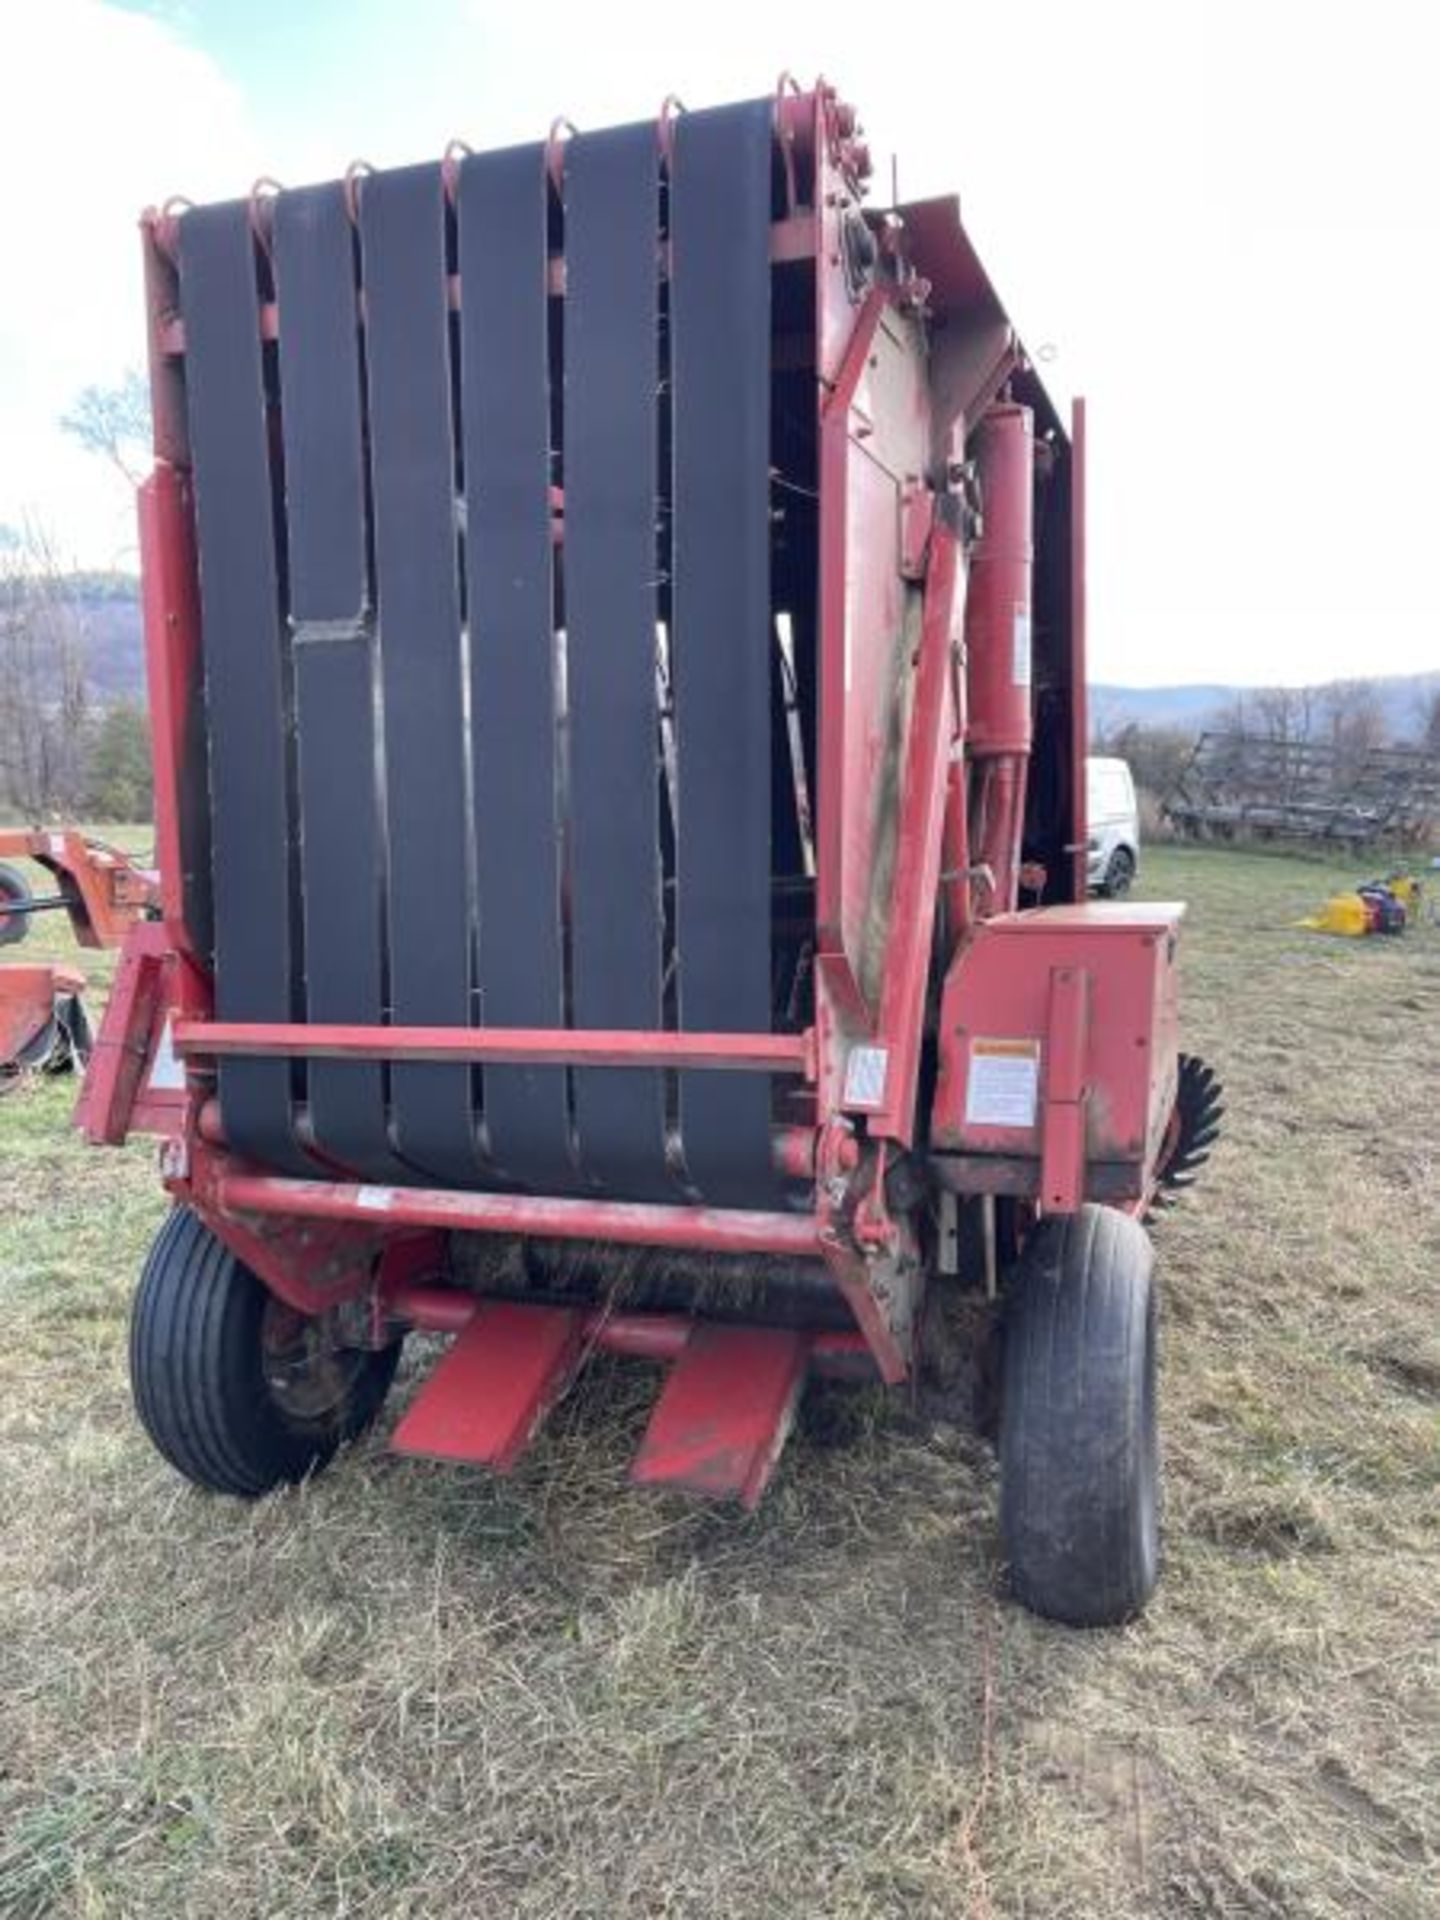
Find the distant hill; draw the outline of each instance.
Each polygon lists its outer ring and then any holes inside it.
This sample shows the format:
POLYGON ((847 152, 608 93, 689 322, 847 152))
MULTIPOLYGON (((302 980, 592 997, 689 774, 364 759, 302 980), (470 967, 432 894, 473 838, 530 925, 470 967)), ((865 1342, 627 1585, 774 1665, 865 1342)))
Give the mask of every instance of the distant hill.
MULTIPOLYGON (((1261 690, 1214 683, 1139 688, 1093 683, 1089 691, 1091 733, 1111 733, 1129 723, 1149 728, 1170 728, 1193 733, 1222 717, 1241 695, 1252 696, 1261 690)), ((1440 689, 1439 670, 1417 674, 1372 678, 1365 681, 1378 697, 1390 738, 1401 742, 1418 734, 1427 704, 1440 689)))
POLYGON ((144 701, 146 695, 142 621, 137 582, 129 581, 127 590, 81 593, 76 598, 86 649, 90 684, 96 699, 105 704, 126 700, 144 701))
POLYGON ((24 620, 40 620, 39 684, 42 696, 58 697, 66 645, 77 635, 83 649, 89 694, 96 703, 104 707, 122 701, 144 701, 146 694, 142 621, 137 578, 113 572, 31 576, 19 570, 0 572, 0 619, 9 622, 13 609, 25 607, 24 620))
POLYGON ((1199 728, 1207 719, 1233 701, 1235 689, 1219 683, 1137 688, 1092 682, 1089 693, 1091 731, 1108 734, 1127 724, 1190 730, 1199 728))
MULTIPOLYGON (((92 688, 101 702, 145 698, 145 680, 138 581, 126 575, 76 576, 72 590, 85 635, 92 688)), ((1154 687, 1132 687, 1094 682, 1090 689, 1090 719, 1093 733, 1111 733, 1128 723, 1195 733, 1224 713, 1240 694, 1256 692, 1217 682, 1154 687)), ((1426 704, 1440 689, 1440 671, 1375 679, 1369 682, 1379 697, 1391 737, 1400 740, 1415 736, 1426 704)))

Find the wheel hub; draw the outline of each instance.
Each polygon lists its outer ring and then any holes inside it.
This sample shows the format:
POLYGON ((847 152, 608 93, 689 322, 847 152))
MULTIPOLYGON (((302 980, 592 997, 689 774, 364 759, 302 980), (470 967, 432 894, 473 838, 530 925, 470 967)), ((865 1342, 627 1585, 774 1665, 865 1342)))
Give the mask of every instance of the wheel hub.
POLYGON ((267 1386, 276 1406, 293 1422, 321 1422, 343 1405, 364 1367, 366 1355, 359 1349, 342 1344, 338 1317, 332 1312, 314 1316, 305 1316, 272 1296, 266 1303, 261 1324, 262 1365, 267 1386))

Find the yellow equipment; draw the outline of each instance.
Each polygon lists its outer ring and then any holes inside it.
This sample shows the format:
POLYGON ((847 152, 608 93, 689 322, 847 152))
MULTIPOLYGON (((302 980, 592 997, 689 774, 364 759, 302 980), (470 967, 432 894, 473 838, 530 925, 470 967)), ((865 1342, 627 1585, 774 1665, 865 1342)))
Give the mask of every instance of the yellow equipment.
POLYGON ((1396 874, 1389 877, 1385 883, 1387 890, 1405 910, 1408 920, 1412 922, 1418 918, 1422 894, 1422 882, 1413 875, 1396 874))
POLYGON ((1332 896, 1319 913, 1295 923, 1304 929, 1350 937, 1361 937, 1371 933, 1398 934, 1418 919, 1422 893, 1421 881, 1413 876, 1397 873, 1351 891, 1332 896))
POLYGON ((1301 920, 1295 924, 1304 929, 1350 937, 1362 937, 1370 931, 1371 921, 1365 902, 1358 893, 1350 892, 1332 896, 1318 914, 1301 920))

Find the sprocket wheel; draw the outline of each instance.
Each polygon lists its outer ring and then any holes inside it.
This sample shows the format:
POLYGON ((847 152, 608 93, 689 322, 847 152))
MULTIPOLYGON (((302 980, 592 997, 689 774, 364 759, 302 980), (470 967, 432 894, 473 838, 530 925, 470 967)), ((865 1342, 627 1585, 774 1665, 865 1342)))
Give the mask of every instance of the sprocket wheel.
POLYGON ((1171 1206, 1178 1194, 1193 1186, 1219 1135, 1224 1109, 1223 1087, 1214 1070, 1196 1055, 1180 1054, 1175 1108, 1157 1169, 1156 1188, 1148 1212, 1149 1218, 1171 1206))

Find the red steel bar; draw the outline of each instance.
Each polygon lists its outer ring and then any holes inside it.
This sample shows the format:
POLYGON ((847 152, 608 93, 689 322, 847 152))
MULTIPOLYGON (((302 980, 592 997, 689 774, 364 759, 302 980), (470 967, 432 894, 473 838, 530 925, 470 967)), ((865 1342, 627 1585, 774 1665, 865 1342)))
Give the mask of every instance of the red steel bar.
POLYGON ((814 1039, 810 1031, 799 1035, 653 1031, 340 1025, 319 1023, 239 1023, 177 1021, 173 1043, 179 1056, 256 1055, 423 1061, 442 1060, 580 1064, 638 1068, 673 1067, 771 1071, 813 1078, 814 1039))
POLYGON ((980 837, 976 852, 977 866, 993 875, 987 903, 987 912, 1012 912, 1018 904, 1018 882, 1023 828, 1025 755, 1008 752, 983 761, 980 812, 980 837))
POLYGON ((883 1097, 871 1112, 871 1131, 909 1146, 913 1137, 916 1084, 940 870, 948 770, 947 755, 952 735, 953 625, 959 561, 953 534, 942 524, 935 524, 931 536, 920 649, 892 892, 891 915, 880 1000, 879 1041, 886 1051, 883 1097))
POLYGON ((396 1187, 353 1183, 315 1182, 278 1176, 221 1173, 208 1196, 221 1213, 274 1215, 573 1239, 602 1239, 624 1244, 706 1249, 719 1252, 823 1257, 817 1222, 811 1215, 396 1187))
POLYGON ((821 402, 819 456, 821 497, 832 505, 821 517, 819 540, 819 712, 817 721, 819 776, 816 821, 816 861, 817 967, 829 984, 839 1008, 862 1029, 870 1023, 869 1010, 844 945, 844 782, 847 729, 860 723, 847 706, 846 613, 847 517, 837 506, 846 498, 850 456, 849 411, 868 365, 877 330, 893 294, 883 283, 870 287, 859 310, 834 383, 821 402))
POLYGON ((972 916, 969 827, 968 765, 963 753, 951 762, 948 775, 942 858, 943 862, 942 882, 946 910, 945 925, 950 951, 968 934, 972 916))
POLYGON ((139 491, 138 500, 146 664, 154 785, 154 813, 160 900, 166 929, 176 951, 193 953, 193 941, 185 919, 184 884, 185 851, 181 843, 182 788, 194 727, 193 712, 201 684, 196 559, 187 483, 177 468, 161 460, 139 491))
MULTIPOLYGON (((681 1315, 637 1312, 614 1313, 600 1306, 587 1312, 582 1339, 587 1347, 663 1363, 674 1362, 683 1350, 697 1322, 681 1315)), ((415 1330, 457 1335, 471 1320, 484 1298, 444 1287, 411 1284, 398 1287, 384 1301, 386 1314, 415 1330)), ((871 1366, 869 1350, 859 1331, 827 1330, 808 1335, 812 1367, 819 1372, 848 1372, 871 1366)))
POLYGON ((1077 1213, 1084 1200, 1085 1155, 1088 1094, 1087 1074, 1092 978, 1088 968, 1066 965, 1051 969, 1045 1045, 1044 1098, 1040 1192, 1042 1212, 1077 1213))
POLYGON ((1028 407, 1004 403, 991 409, 975 434, 984 524, 972 553, 966 609, 966 638, 970 752, 982 767, 979 823, 972 831, 972 858, 995 876, 986 911, 1011 912, 1017 903, 1026 773, 1032 738, 1031 648, 1034 460, 1033 417, 1028 407))

